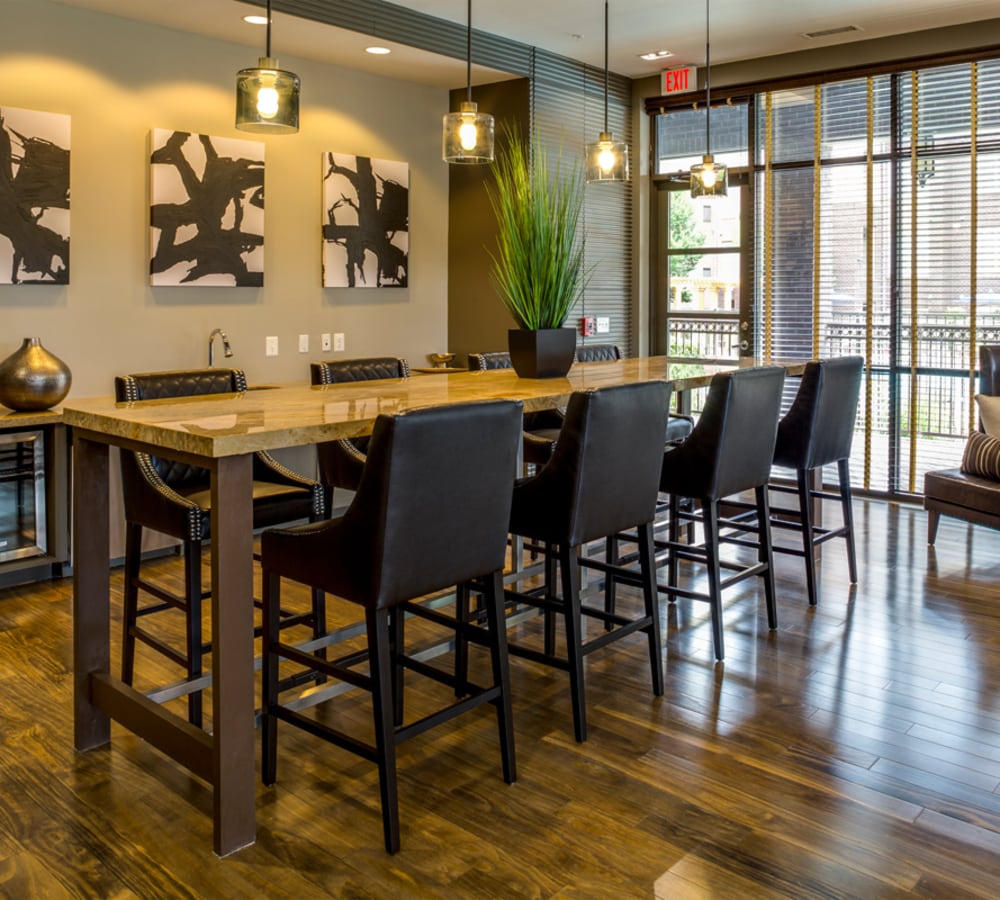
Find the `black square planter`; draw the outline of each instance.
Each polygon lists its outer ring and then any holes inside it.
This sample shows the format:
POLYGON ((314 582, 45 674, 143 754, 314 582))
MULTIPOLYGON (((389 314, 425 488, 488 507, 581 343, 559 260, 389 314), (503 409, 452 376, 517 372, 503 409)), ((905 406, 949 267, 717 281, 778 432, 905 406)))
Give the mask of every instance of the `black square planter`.
POLYGON ((575 360, 576 330, 571 328, 558 328, 537 330, 519 329, 510 329, 508 333, 508 346, 514 371, 522 378, 540 378, 565 377, 575 360))

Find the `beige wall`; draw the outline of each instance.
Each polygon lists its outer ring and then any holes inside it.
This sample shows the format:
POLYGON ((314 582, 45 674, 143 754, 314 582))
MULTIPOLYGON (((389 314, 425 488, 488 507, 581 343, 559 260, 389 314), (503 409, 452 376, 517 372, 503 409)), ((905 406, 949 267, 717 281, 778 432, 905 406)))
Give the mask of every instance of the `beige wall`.
POLYGON ((295 58, 275 47, 283 65, 302 78, 301 131, 295 135, 266 137, 265 287, 258 289, 148 286, 148 134, 155 127, 255 139, 233 128, 235 72, 254 63, 259 53, 253 49, 38 0, 4 0, 0 36, 0 105, 71 114, 71 282, 70 286, 0 285, 0 359, 18 347, 24 336, 34 335, 71 366, 74 382, 71 397, 110 393, 115 373, 205 365, 207 336, 214 326, 226 329, 235 353, 231 362, 245 369, 251 382, 303 380, 311 359, 387 354, 407 356, 413 365, 426 365, 426 354, 447 344, 447 261, 448 167, 440 160, 440 120, 449 103, 447 92, 295 58), (320 264, 321 155, 326 149, 410 163, 410 287, 403 289, 323 289, 320 264), (320 332, 345 332, 346 353, 320 353, 320 332), (280 356, 264 357, 265 335, 280 337, 280 356), (297 353, 297 334, 310 334, 311 353, 297 353))
MULTIPOLYGON (((450 166, 449 273, 448 350, 456 353, 455 365, 466 366, 468 353, 507 350, 507 332, 516 325, 494 289, 490 275, 492 264, 488 251, 495 251, 496 220, 486 195, 486 184, 491 180, 491 166, 450 166)), ((494 114, 497 150, 505 143, 504 128, 515 124, 523 132, 527 132, 530 115, 529 83, 526 78, 475 87, 473 95, 481 110, 494 114)), ((453 109, 464 97, 464 90, 452 95, 453 109)))

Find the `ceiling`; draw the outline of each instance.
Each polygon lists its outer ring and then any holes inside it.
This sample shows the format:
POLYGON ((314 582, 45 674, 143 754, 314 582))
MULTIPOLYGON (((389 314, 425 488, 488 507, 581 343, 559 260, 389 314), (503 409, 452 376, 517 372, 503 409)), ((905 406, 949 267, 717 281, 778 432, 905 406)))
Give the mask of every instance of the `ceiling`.
MULTIPOLYGON (((711 54, 715 64, 995 18, 1000 10, 995 0, 802 0, 713 0, 711 7, 711 54), (853 25, 861 31, 809 39, 802 34, 853 25)), ((611 70, 633 78, 649 76, 671 65, 703 64, 705 53, 705 3, 656 0, 609 0, 609 62, 611 70), (647 62, 638 58, 642 52, 670 50, 675 55, 665 62, 647 62)), ((375 40, 370 36, 274 12, 271 49, 279 58, 284 53, 449 89, 465 83, 465 63, 381 39, 376 42, 393 49, 389 56, 374 57, 363 50, 375 40)), ((603 4, 597 0, 476 0, 472 6, 473 27, 603 67, 603 4)), ((241 16, 255 10, 239 0, 143 0, 54 0, 61 3, 243 44, 263 55, 264 29, 242 23, 241 16)), ((467 5, 460 0, 403 0, 396 5, 465 25, 467 5)), ((486 68, 473 67, 474 82, 495 80, 499 74, 486 68)), ((379 23, 373 20, 372 33, 379 34, 379 23)))

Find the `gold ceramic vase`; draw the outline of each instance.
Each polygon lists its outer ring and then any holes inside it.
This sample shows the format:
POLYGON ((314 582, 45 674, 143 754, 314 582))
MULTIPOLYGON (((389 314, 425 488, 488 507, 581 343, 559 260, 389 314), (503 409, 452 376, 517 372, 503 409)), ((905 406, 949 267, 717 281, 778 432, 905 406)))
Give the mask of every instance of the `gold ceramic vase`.
POLYGON ((0 363, 0 403, 16 411, 35 411, 46 410, 62 401, 69 391, 71 384, 71 372, 64 362, 44 348, 37 337, 25 338, 20 348, 0 363))

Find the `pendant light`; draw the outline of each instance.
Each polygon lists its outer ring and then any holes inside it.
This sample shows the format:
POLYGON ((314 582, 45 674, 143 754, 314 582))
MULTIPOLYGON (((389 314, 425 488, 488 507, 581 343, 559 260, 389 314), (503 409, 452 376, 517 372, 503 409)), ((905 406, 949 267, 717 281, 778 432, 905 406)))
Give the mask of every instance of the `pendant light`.
POLYGON ((443 118, 442 155, 446 162, 457 164, 485 164, 494 160, 494 119, 492 115, 478 112, 477 102, 472 101, 471 68, 471 0, 467 2, 467 99, 461 103, 459 111, 445 114, 443 118))
POLYGON ((710 15, 709 8, 710 0, 706 0, 706 148, 702 164, 692 166, 690 174, 690 193, 692 197, 727 196, 728 171, 725 164, 715 162, 711 152, 710 129, 711 102, 710 81, 710 51, 709 28, 710 15))
POLYGON ((600 134, 598 140, 586 145, 586 154, 585 175, 587 183, 619 183, 628 181, 629 175, 628 144, 622 141, 616 141, 608 126, 608 89, 609 81, 608 58, 608 3, 605 1, 604 20, 604 129, 600 134))
POLYGON ((237 96, 236 115, 236 128, 248 132, 281 134, 294 133, 299 130, 299 101, 300 79, 294 73, 280 69, 278 60, 271 57, 271 0, 267 0, 266 55, 259 58, 258 67, 239 70, 237 75, 236 92, 237 96))

